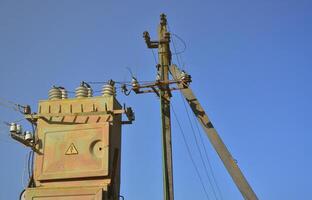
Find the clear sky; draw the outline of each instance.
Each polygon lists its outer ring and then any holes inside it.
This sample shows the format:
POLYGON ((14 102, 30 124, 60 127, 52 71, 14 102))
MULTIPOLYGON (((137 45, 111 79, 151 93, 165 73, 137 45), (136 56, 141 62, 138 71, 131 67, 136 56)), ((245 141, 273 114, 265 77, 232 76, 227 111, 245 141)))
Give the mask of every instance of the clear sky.
MULTIPOLYGON (((285 200, 312 199, 311 181, 312 153, 311 103, 312 47, 312 2, 307 0, 279 0, 249 1, 245 0, 229 1, 220 0, 198 1, 161 0, 157 1, 134 1, 29 0, 25 1, 7 0, 0 0, 0 97, 23 104, 29 104, 36 110, 38 100, 47 98, 48 91, 52 85, 62 85, 72 92, 79 85, 80 81, 130 80, 130 75, 126 68, 130 67, 139 80, 153 80, 155 76, 155 64, 151 50, 147 49, 142 37, 142 32, 148 30, 152 38, 156 38, 156 30, 161 12, 165 12, 172 32, 182 37, 188 47, 182 57, 181 65, 193 76, 192 88, 260 199, 269 200, 285 200)), ((134 124, 123 127, 122 156, 122 175, 121 194, 129 200, 162 200, 162 178, 159 103, 154 94, 124 97, 120 92, 117 99, 133 108, 136 113, 136 120, 134 124)), ((6 127, 1 124, 0 145, 1 166, 0 175, 0 199, 16 199, 25 185, 22 180, 28 150, 8 137, 6 127)), ((207 199, 197 177, 175 120, 173 119, 174 174, 176 199, 207 199)), ((209 159, 224 200, 238 200, 242 198, 209 142, 205 138, 209 159)), ((215 198, 199 157, 180 95, 175 93, 172 104, 178 114, 194 158, 211 199, 215 198)), ((21 115, 0 105, 0 121, 11 121, 22 118, 21 115)), ((180 41, 174 38, 178 50, 184 48, 180 41)), ((30 129, 29 125, 24 121, 24 129, 30 129)), ((101 86, 95 86, 94 90, 99 90, 101 86)), ((174 56, 174 63, 178 62, 174 56)))

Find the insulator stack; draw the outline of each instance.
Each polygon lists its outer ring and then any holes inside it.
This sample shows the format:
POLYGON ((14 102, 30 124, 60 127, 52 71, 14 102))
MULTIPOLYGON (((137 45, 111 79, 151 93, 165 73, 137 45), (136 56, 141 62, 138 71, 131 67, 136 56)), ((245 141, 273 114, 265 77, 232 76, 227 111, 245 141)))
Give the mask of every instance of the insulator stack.
POLYGON ((16 133, 18 134, 22 134, 23 130, 22 132, 22 126, 19 124, 17 124, 16 127, 16 133))
POLYGON ((13 133, 17 132, 17 127, 16 123, 11 123, 10 126, 10 132, 13 133))
POLYGON ((53 100, 62 99, 62 93, 60 89, 58 87, 54 86, 49 90, 49 100, 53 100))
POLYGON ((63 99, 67 99, 68 97, 68 93, 66 89, 64 88, 60 88, 61 92, 61 98, 63 99))
POLYGON ((75 94, 76 98, 83 98, 88 97, 88 89, 85 85, 81 84, 80 86, 76 88, 75 92, 76 92, 75 94))
POLYGON ((20 124, 12 123, 11 122, 10 127, 9 129, 11 134, 22 134, 22 126, 20 124))
POLYGON ((93 96, 93 91, 91 87, 89 87, 88 90, 88 95, 86 96, 91 97, 93 96))
POLYGON ((31 132, 30 131, 26 131, 25 134, 25 138, 23 138, 27 141, 31 141, 33 138, 33 136, 31 132))
POLYGON ((132 79, 131 83, 133 88, 138 88, 139 86, 139 84, 136 78, 134 77, 132 77, 132 79))
POLYGON ((114 86, 114 82, 110 81, 110 83, 103 86, 102 90, 101 94, 102 92, 102 96, 116 96, 116 90, 114 86))

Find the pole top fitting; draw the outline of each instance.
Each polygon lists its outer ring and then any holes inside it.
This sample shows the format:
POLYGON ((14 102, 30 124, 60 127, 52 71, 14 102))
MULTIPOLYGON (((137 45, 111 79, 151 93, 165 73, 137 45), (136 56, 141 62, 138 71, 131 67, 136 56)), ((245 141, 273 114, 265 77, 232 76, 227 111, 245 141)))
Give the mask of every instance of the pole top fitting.
POLYGON ((148 32, 146 31, 144 32, 143 33, 143 37, 147 43, 150 42, 150 36, 148 32))
POLYGON ((160 16, 160 24, 163 26, 167 25, 167 21, 166 16, 163 12, 160 16))
POLYGON ((114 82, 111 78, 108 82, 109 85, 114 86, 115 84, 115 80, 114 82))

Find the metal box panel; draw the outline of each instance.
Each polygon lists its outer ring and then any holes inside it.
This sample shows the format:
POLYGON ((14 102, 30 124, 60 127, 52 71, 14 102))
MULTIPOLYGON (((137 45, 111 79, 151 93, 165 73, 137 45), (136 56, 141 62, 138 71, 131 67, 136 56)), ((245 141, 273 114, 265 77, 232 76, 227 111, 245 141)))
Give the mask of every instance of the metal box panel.
POLYGON ((102 188, 96 187, 80 187, 78 188, 53 188, 45 189, 35 188, 27 189, 25 193, 25 200, 104 200, 104 193, 102 188))
POLYGON ((39 175, 38 180, 42 181, 44 180, 65 179, 87 177, 107 176, 109 172, 109 123, 102 123, 100 124, 90 124, 74 125, 72 129, 63 130, 51 129, 47 130, 44 134, 43 154, 41 174, 39 175))

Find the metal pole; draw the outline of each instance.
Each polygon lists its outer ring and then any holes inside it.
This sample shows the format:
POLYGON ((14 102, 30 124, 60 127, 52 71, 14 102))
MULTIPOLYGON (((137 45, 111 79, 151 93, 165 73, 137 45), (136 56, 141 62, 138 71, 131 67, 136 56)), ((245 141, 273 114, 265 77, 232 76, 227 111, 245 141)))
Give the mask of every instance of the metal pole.
MULTIPOLYGON (((163 160, 163 164, 164 200, 174 200, 173 181, 173 172, 172 155, 171 132, 170 104, 170 99, 171 95, 168 84, 161 88, 160 93, 161 110, 162 132, 163 160)), ((160 24, 158 28, 158 36, 159 40, 158 51, 159 62, 158 69, 158 73, 161 81, 169 81, 169 67, 171 64, 170 40, 170 35, 167 31, 167 22, 165 14, 161 14, 161 19, 160 24)))

